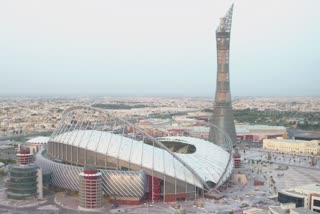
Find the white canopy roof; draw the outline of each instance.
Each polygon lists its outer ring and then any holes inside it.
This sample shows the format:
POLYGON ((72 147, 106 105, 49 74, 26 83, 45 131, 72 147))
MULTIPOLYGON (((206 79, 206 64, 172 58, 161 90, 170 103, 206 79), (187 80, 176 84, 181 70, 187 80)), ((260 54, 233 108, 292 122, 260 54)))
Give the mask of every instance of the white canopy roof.
POLYGON ((210 142, 201 139, 189 137, 168 137, 156 139, 160 142, 163 141, 170 141, 179 142, 195 146, 196 150, 194 153, 187 154, 175 153, 174 154, 183 161, 180 161, 167 151, 161 148, 147 144, 145 142, 134 140, 130 138, 108 132, 92 130, 75 130, 70 132, 66 132, 55 136, 49 141, 63 143, 92 151, 125 161, 162 174, 179 179, 188 183, 202 188, 203 184, 197 177, 201 177, 204 182, 209 181, 217 183, 224 174, 222 180, 226 180, 232 172, 233 164, 228 164, 230 154, 220 147, 210 142), (192 173, 184 164, 186 164, 193 169, 192 173), (226 169, 227 173, 223 174, 226 169))
POLYGON ((27 143, 34 144, 47 144, 50 138, 51 137, 47 137, 39 136, 40 137, 33 138, 27 141, 27 143))

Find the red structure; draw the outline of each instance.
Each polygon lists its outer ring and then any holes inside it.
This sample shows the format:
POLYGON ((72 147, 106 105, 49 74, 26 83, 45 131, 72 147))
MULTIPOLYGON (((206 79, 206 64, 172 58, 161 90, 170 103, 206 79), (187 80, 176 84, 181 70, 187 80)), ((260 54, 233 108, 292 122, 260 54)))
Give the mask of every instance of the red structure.
POLYGON ((184 200, 189 197, 189 193, 178 193, 176 194, 168 194, 164 195, 164 202, 174 202, 178 200, 184 200))
POLYGON ((238 149, 236 149, 234 155, 233 156, 234 162, 234 166, 235 168, 239 168, 241 165, 241 155, 239 153, 238 149))
POLYGON ((264 184, 264 182, 263 181, 255 180, 254 182, 254 186, 263 186, 264 184))
POLYGON ((160 199, 161 190, 160 185, 160 179, 159 179, 155 177, 149 176, 149 200, 154 201, 159 201, 160 199))
POLYGON ((256 133, 258 134, 237 134, 237 139, 240 141, 247 141, 258 142, 262 142, 263 139, 273 139, 278 137, 282 137, 283 136, 282 132, 281 134, 262 134, 256 133))
POLYGON ((33 159, 33 155, 31 153, 30 155, 30 150, 27 148, 20 148, 20 151, 18 152, 16 156, 17 156, 17 162, 18 164, 22 164, 24 165, 32 163, 33 159))
POLYGON ((102 196, 101 173, 99 172, 95 169, 85 169, 84 172, 80 173, 80 206, 81 208, 90 209, 97 209, 102 207, 102 196))

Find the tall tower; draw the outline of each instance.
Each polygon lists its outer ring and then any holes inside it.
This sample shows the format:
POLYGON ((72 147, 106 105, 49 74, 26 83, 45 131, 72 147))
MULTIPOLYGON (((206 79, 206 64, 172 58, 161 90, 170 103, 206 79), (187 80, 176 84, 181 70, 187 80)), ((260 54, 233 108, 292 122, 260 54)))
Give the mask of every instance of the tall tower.
POLYGON ((79 193, 80 197, 80 209, 90 210, 93 211, 93 210, 102 208, 102 181, 101 172, 98 172, 96 168, 92 167, 86 166, 84 170, 84 171, 79 174, 80 178, 79 177, 80 185, 80 189, 79 193))
MULTIPOLYGON (((215 99, 213 114, 210 120, 211 124, 212 123, 229 135, 233 144, 237 143, 236 142, 236 134, 235 129, 234 118, 232 109, 230 88, 229 69, 229 61, 230 39, 232 18, 233 8, 233 3, 225 16, 221 18, 220 23, 216 31, 217 55, 217 79, 215 99)), ((214 128, 211 127, 209 134, 209 141, 221 146, 225 146, 225 140, 223 134, 215 132, 214 128)))

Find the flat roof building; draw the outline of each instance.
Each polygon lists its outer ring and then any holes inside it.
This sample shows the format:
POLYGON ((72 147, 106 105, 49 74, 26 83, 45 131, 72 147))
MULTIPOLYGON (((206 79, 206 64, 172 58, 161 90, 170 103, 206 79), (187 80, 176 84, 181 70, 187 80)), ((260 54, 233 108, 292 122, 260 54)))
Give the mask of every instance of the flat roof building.
POLYGON ((283 139, 277 138, 279 139, 264 139, 263 142, 263 149, 271 151, 289 153, 303 154, 314 155, 319 155, 320 153, 320 141, 315 140, 313 141, 292 140, 290 139, 283 139))
POLYGON ((285 204, 280 204, 280 206, 269 206, 269 214, 317 214, 317 212, 315 212, 309 209, 302 207, 300 207, 296 208, 296 205, 293 203, 289 203, 285 204))
POLYGON ((246 214, 269 214, 269 211, 264 209, 256 208, 249 208, 251 209, 243 210, 243 212, 241 213, 246 214))
POLYGON ((297 187, 289 189, 282 190, 278 192, 278 201, 281 203, 293 203, 295 204, 297 208, 301 207, 309 209, 316 212, 320 212, 320 183, 312 183, 314 184, 310 184, 297 187))

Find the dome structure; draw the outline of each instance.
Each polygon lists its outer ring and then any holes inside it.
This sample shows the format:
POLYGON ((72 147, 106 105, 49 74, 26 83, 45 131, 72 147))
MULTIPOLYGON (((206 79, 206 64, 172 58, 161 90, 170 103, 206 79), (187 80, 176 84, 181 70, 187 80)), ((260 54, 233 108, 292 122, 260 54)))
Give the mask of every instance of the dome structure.
MULTIPOLYGON (((229 137, 223 133, 225 137, 226 143, 230 145, 228 150, 206 140, 190 137, 175 137, 171 136, 159 138, 155 138, 148 134, 129 122, 117 117, 110 112, 99 109, 88 107, 74 107, 69 109, 65 112, 59 125, 50 138, 48 145, 48 155, 51 160, 66 164, 80 166, 93 165, 102 170, 125 171, 139 171, 145 173, 145 184, 144 190, 151 200, 156 200, 173 201, 170 199, 187 198, 196 195, 201 191, 209 191, 214 188, 218 187, 229 178, 233 170, 232 151, 232 143, 229 137)), ((218 128, 216 132, 221 132, 218 128)), ((206 125, 210 127, 210 124, 203 124, 206 125)))

